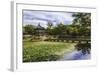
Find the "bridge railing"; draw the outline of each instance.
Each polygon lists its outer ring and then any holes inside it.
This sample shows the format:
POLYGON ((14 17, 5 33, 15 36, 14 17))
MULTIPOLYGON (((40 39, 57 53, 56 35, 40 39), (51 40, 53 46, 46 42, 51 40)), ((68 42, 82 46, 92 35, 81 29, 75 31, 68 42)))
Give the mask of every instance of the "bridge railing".
POLYGON ((91 39, 89 38, 61 38, 55 39, 56 38, 52 39, 46 39, 43 41, 48 41, 61 42, 84 42, 82 41, 89 43, 87 42, 91 42, 91 39))

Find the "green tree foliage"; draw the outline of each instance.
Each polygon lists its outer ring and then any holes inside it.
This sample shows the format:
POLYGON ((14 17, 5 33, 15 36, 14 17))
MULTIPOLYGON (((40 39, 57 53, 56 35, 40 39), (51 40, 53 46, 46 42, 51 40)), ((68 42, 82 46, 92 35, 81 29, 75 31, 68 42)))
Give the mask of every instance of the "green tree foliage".
POLYGON ((47 29, 46 30, 48 34, 48 35, 52 35, 52 30, 53 24, 50 22, 48 22, 47 25, 47 29))
POLYGON ((25 34, 34 35, 35 33, 35 29, 33 25, 27 25, 23 27, 23 31, 25 34))
POLYGON ((48 34, 51 35, 65 35, 66 33, 66 25, 65 25, 61 23, 57 24, 57 26, 53 26, 53 24, 51 23, 46 24, 48 25, 47 30, 48 34))
POLYGON ((91 13, 75 13, 71 16, 75 17, 74 22, 73 20, 73 25, 79 25, 80 27, 78 29, 79 34, 77 35, 84 36, 90 36, 91 30, 91 26, 90 28, 91 24, 91 13))
POLYGON ((53 29, 53 33, 56 35, 65 35, 66 33, 66 25, 65 25, 61 23, 59 24, 53 29))
POLYGON ((79 33, 79 28, 78 30, 79 26, 80 25, 69 25, 65 26, 67 27, 67 34, 73 36, 77 36, 79 33))
POLYGON ((58 23, 60 24, 56 24, 58 25, 54 27, 51 29, 51 34, 54 35, 66 35, 66 30, 67 32, 66 27, 67 26, 61 23, 58 23))
POLYGON ((73 20, 73 24, 79 25, 82 26, 87 27, 91 25, 91 13, 75 13, 71 16, 75 17, 74 22, 73 20))

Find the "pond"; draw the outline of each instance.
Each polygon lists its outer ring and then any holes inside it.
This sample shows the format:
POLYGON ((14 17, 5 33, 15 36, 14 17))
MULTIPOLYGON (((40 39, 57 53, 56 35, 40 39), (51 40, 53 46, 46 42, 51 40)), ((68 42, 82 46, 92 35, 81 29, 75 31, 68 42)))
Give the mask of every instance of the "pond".
POLYGON ((82 51, 78 51, 76 50, 72 52, 68 54, 69 53, 65 53, 60 60, 62 61, 67 60, 87 60, 91 58, 91 55, 87 53, 88 54, 83 54, 82 51))

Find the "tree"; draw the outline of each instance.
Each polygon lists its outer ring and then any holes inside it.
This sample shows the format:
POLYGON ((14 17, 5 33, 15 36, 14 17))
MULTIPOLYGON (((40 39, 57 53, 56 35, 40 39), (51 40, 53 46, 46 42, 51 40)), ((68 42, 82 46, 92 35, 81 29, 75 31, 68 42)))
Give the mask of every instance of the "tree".
POLYGON ((50 22, 48 22, 47 25, 47 29, 46 30, 49 35, 52 35, 52 28, 53 24, 50 22))
POLYGON ((52 29, 53 24, 50 22, 49 21, 47 25, 48 27, 46 28, 51 29, 52 29))
POLYGON ((58 31, 60 35, 66 35, 66 25, 62 24, 64 23, 59 23, 57 27, 58 31))
POLYGON ((80 25, 67 25, 67 34, 73 36, 78 36, 79 32, 79 28, 78 30, 79 26, 80 25))
POLYGON ((74 13, 72 16, 76 18, 73 20, 73 25, 78 25, 81 26, 77 29, 80 29, 78 31, 80 36, 90 36, 91 30, 91 26, 90 28, 91 24, 91 13, 74 13))
POLYGON ((91 25, 91 13, 75 13, 71 16, 75 17, 74 22, 73 20, 73 24, 79 25, 82 26, 87 27, 91 25))
POLYGON ((26 25, 22 28, 24 28, 24 33, 28 34, 29 35, 34 35, 35 34, 35 30, 33 25, 26 25))

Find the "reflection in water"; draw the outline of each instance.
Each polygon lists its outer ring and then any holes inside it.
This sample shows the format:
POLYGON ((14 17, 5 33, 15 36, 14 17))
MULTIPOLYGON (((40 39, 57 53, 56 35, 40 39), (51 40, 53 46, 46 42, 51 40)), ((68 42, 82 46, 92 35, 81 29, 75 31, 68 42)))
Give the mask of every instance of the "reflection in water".
POLYGON ((68 54, 69 53, 65 54, 64 55, 61 59, 62 60, 86 60, 91 58, 91 55, 87 53, 88 54, 83 54, 82 51, 73 51, 72 53, 68 54))
POLYGON ((75 45, 75 49, 77 49, 72 52, 68 54, 69 53, 65 53, 61 59, 62 60, 87 60, 91 58, 91 51, 90 53, 91 49, 91 44, 89 43, 78 43, 75 45))
POLYGON ((86 54, 90 54, 91 48, 91 44, 89 43, 77 43, 75 47, 76 50, 79 51, 83 51, 81 52, 85 55, 86 54))

